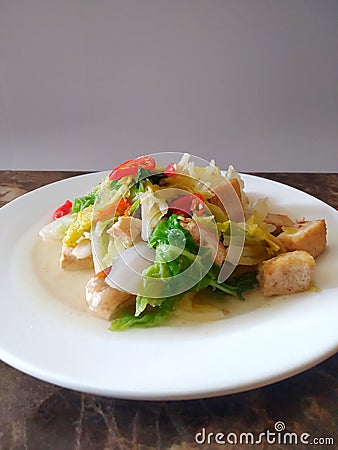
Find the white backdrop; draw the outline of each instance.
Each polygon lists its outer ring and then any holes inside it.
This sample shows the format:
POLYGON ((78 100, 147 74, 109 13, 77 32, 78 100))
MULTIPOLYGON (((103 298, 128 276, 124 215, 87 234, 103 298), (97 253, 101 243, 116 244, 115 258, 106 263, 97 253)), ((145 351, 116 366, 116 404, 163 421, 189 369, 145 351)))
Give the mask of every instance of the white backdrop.
POLYGON ((226 166, 232 162, 239 171, 338 171, 338 0, 0 0, 0 169, 102 170, 137 155, 162 151, 187 151, 205 158, 215 157, 219 165, 226 166))

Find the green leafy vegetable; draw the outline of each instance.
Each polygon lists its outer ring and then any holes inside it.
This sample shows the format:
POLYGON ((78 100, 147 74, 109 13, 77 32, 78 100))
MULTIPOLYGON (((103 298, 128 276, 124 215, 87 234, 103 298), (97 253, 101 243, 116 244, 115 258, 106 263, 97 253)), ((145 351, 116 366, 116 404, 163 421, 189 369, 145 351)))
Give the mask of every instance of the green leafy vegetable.
POLYGON ((138 200, 135 200, 129 210, 129 215, 132 215, 136 209, 137 209, 141 202, 140 203, 140 199, 136 199, 138 200))
POLYGON ((82 197, 76 198, 73 202, 72 208, 72 212, 77 213, 81 211, 89 206, 94 204, 97 196, 97 194, 93 192, 89 193, 89 194, 82 197))
POLYGON ((173 214, 167 219, 163 219, 157 226, 154 230, 148 241, 150 246, 156 249, 157 246, 162 244, 171 245, 173 241, 172 239, 175 233, 173 230, 178 230, 179 234, 184 235, 185 241, 185 249, 189 250, 191 253, 198 254, 199 246, 195 242, 189 232, 181 226, 178 214, 173 214))
POLYGON ((274 256, 280 251, 281 245, 277 238, 270 233, 258 218, 253 214, 246 222, 246 242, 258 242, 263 244, 269 257, 274 256))
POLYGON ((161 172, 157 173, 153 173, 153 172, 144 168, 140 167, 137 172, 135 180, 136 185, 136 189, 140 192, 144 192, 145 190, 145 180, 149 181, 153 184, 158 184, 160 179, 165 178, 167 178, 165 174, 161 172))
MULTIPOLYGON (((167 219, 163 219, 154 230, 149 240, 149 245, 155 248, 156 254, 154 263, 142 273, 144 287, 151 293, 153 297, 137 296, 136 301, 136 308, 135 315, 138 316, 146 309, 148 305, 152 307, 158 307, 167 302, 171 297, 173 290, 180 291, 179 283, 184 290, 185 279, 179 279, 175 276, 185 271, 195 260, 199 248, 193 240, 189 232, 184 229, 181 226, 177 215, 172 215, 167 219), (164 282, 160 284, 161 292, 155 292, 159 289, 159 285, 153 282, 154 279, 160 279, 164 282)), ((203 264, 201 260, 201 269, 203 268, 203 264)))
POLYGON ((210 287, 213 291, 218 290, 230 295, 237 297, 241 300, 244 300, 243 293, 247 291, 255 288, 258 284, 255 272, 248 272, 236 277, 227 280, 226 282, 220 283, 217 282, 217 278, 218 274, 211 268, 207 275, 191 290, 194 291, 198 291, 204 288, 210 287))
POLYGON ((166 298, 164 303, 163 301, 161 305, 152 308, 146 311, 141 315, 137 316, 129 312, 123 312, 120 317, 117 318, 112 321, 109 329, 112 331, 121 331, 133 327, 143 328, 148 327, 153 327, 158 325, 162 322, 169 317, 176 308, 179 301, 181 297, 179 296, 174 297, 166 298))
POLYGON ((155 249, 156 255, 154 263, 142 273, 144 286, 152 293, 152 297, 142 296, 137 296, 135 313, 125 312, 118 318, 113 320, 109 330, 122 330, 132 327, 151 327, 157 325, 169 317, 176 308, 181 299, 183 294, 172 296, 173 288, 177 289, 176 292, 180 292, 180 283, 182 283, 182 290, 186 289, 186 278, 175 276, 185 272, 194 262, 194 277, 200 280, 190 290, 195 292, 205 288, 222 291, 226 294, 238 297, 239 299, 244 300, 243 293, 257 285, 256 273, 250 272, 222 283, 217 283, 219 270, 213 265, 205 276, 205 267, 209 267, 211 262, 211 249, 197 245, 189 232, 182 227, 178 215, 174 214, 167 218, 163 219, 156 227, 149 239, 149 245, 155 249), (160 285, 161 292, 155 292, 159 285, 153 282, 157 279, 164 281, 160 285))
POLYGON ((135 182, 135 186, 137 191, 140 192, 144 192, 146 184, 145 185, 146 180, 150 178, 152 176, 152 172, 144 168, 140 167, 139 167, 136 175, 135 182))
POLYGON ((121 186, 121 184, 119 180, 112 180, 110 184, 110 189, 113 190, 118 190, 121 186))
POLYGON ((152 173, 151 171, 144 168, 140 167, 137 172, 136 177, 135 179, 136 183, 140 182, 140 181, 149 177, 153 174, 152 173))

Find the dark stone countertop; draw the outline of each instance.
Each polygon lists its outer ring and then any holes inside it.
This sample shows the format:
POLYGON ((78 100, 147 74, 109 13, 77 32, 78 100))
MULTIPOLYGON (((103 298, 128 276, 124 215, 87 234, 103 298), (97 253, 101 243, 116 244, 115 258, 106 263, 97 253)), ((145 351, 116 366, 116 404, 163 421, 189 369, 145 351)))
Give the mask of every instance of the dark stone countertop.
MULTIPOLYGON (((223 448, 232 449, 280 449, 333 448, 332 439, 337 443, 337 379, 338 359, 337 355, 300 374, 265 387, 235 394, 207 399, 163 402, 112 399, 81 393, 47 383, 20 372, 0 361, 0 450, 21 450, 126 449, 164 449, 179 450, 200 448, 211 449, 223 448), (266 430, 275 431, 274 426, 277 421, 285 422, 287 432, 297 434, 299 440, 301 433, 309 433, 309 442, 315 438, 322 438, 323 445, 308 445, 299 442, 285 445, 272 436, 263 438, 261 443, 250 444, 230 443, 232 433, 255 433, 255 437, 266 430), (203 429, 212 434, 209 445, 206 436, 203 443, 197 443, 194 436, 203 429), (224 436, 215 437, 216 433, 222 433, 230 439, 225 445, 224 436)), ((309 193, 338 209, 338 174, 296 173, 259 173, 258 175, 296 187, 309 193)), ((80 174, 74 172, 0 171, 0 206, 33 189, 58 180, 80 174)), ((202 442, 203 436, 197 435, 202 442)))

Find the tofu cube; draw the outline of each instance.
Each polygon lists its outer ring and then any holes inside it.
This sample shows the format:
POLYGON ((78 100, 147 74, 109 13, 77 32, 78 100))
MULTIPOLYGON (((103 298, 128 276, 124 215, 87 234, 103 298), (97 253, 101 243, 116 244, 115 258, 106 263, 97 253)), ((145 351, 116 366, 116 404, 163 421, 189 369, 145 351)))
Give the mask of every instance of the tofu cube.
POLYGON ((294 225, 294 229, 282 232, 278 237, 279 240, 284 247, 286 251, 303 250, 309 253, 314 257, 317 257, 325 248, 327 243, 326 236, 326 224, 324 219, 319 220, 300 222, 294 225))
POLYGON ((295 251, 291 252, 283 253, 260 264, 258 270, 258 279, 260 288, 265 296, 282 295, 296 293, 305 291, 309 288, 312 276, 315 266, 315 261, 312 255, 304 251, 295 251))
POLYGON ((93 268, 93 259, 89 242, 82 241, 74 247, 69 247, 63 244, 60 258, 60 268, 68 270, 82 270, 89 269, 93 268))

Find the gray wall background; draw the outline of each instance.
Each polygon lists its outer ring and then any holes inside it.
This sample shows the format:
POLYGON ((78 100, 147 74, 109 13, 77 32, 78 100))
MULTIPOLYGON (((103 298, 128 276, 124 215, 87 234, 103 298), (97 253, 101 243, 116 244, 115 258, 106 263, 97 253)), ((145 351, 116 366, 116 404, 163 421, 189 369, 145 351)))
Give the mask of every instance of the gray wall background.
POLYGON ((239 171, 338 171, 338 0, 0 0, 0 169, 102 170, 137 155, 162 151, 186 151, 207 159, 214 157, 223 168, 232 162, 239 171))

